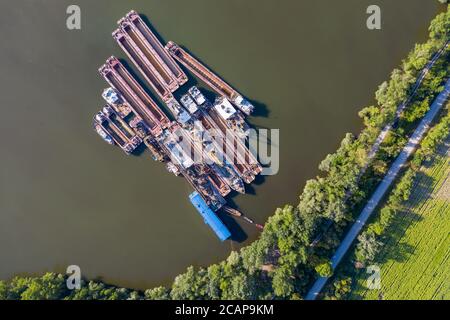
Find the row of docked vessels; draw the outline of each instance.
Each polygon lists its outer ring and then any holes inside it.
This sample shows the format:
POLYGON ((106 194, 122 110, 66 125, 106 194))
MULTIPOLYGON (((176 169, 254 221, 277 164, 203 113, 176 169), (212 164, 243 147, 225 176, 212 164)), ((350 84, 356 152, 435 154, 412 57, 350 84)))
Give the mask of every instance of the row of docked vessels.
MULTIPOLYGON (((107 144, 117 144, 126 154, 130 154, 143 144, 148 148, 154 160, 165 163, 167 170, 177 176, 181 175, 189 182, 208 207, 216 212, 226 204, 225 196, 233 190, 245 194, 245 183, 251 183, 263 169, 245 144, 250 128, 244 118, 253 111, 253 106, 220 78, 172 42, 164 47, 134 10, 118 21, 119 28, 112 33, 114 38, 140 72, 153 90, 161 99, 176 121, 171 121, 115 56, 110 58, 98 71, 111 86, 103 91, 102 96, 107 103, 94 117, 94 129, 107 144), (188 78, 177 62, 182 64, 214 91, 218 94, 212 104, 196 85, 183 90, 188 78)), ((226 212, 236 214, 236 210, 227 207, 226 212)))
POLYGON ((128 123, 123 120, 113 108, 111 105, 107 105, 94 116, 94 127, 97 133, 109 144, 116 144, 122 148, 125 153, 130 154, 143 142, 142 138, 130 127, 128 123))

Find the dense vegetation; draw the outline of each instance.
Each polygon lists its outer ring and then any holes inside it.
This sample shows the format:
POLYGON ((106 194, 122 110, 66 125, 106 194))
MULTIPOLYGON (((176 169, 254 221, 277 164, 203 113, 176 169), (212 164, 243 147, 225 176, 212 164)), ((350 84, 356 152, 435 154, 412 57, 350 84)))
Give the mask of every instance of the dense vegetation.
POLYGON ((393 121, 398 105, 408 97, 420 71, 449 38, 450 24, 450 10, 436 17, 430 27, 430 38, 426 43, 417 45, 403 62, 401 68, 394 70, 389 81, 382 84, 376 93, 377 105, 364 108, 360 113, 365 126, 358 137, 347 133, 336 152, 327 156, 319 167, 323 174, 319 177, 308 181, 296 206, 288 205, 278 209, 268 221, 259 239, 238 252, 234 251, 226 260, 205 268, 196 269, 189 267, 186 272, 176 277, 170 289, 160 287, 141 292, 108 286, 99 282, 84 283, 81 290, 69 291, 64 287, 64 276, 49 273, 39 278, 15 278, 9 282, 0 282, 0 298, 17 299, 135 299, 143 298, 160 299, 301 299, 317 275, 332 275, 332 270, 328 259, 340 241, 341 237, 370 192, 382 176, 392 159, 398 154, 408 135, 425 112, 436 95, 441 89, 442 82, 448 73, 448 50, 427 75, 422 85, 405 111, 394 132, 390 134, 383 144, 377 157, 361 177, 361 172, 366 166, 368 152, 383 126, 393 121))
POLYGON ((441 145, 449 136, 450 123, 449 106, 443 112, 443 116, 423 140, 420 148, 416 153, 405 172, 392 191, 388 199, 358 239, 354 253, 336 273, 340 275, 328 287, 328 298, 345 298, 351 291, 351 298, 359 298, 376 299, 380 297, 391 299, 444 299, 450 293, 446 290, 450 255, 448 234, 449 226, 450 202, 439 195, 450 171, 447 153, 449 145, 441 145), (380 266, 382 273, 382 290, 368 290, 365 282, 368 276, 364 267, 373 264, 380 266), (436 148, 440 145, 444 154, 436 156, 436 148))
MULTIPOLYGON (((434 154, 436 147, 448 136, 450 121, 450 116, 446 115, 440 123, 433 128, 421 143, 421 147, 415 155, 410 166, 399 181, 391 194, 387 203, 381 211, 375 222, 372 222, 364 232, 360 235, 356 250, 356 260, 361 263, 369 263, 373 262, 376 255, 379 251, 382 243, 381 241, 386 229, 390 224, 393 219, 402 208, 403 202, 408 200, 411 194, 413 187, 413 183, 419 172, 421 166, 424 161, 429 159, 434 154)), ((448 109, 443 111, 448 113, 448 109)))
POLYGON ((365 290, 364 278, 360 279, 358 289, 354 289, 351 298, 375 299, 381 294, 384 299, 437 299, 448 300, 450 296, 450 237, 448 237, 450 229, 450 202, 444 199, 441 188, 449 174, 450 170, 447 156, 440 156, 432 167, 419 172, 412 187, 408 201, 397 207, 391 223, 383 234, 377 235, 382 237, 383 250, 378 253, 375 263, 380 265, 381 271, 381 290, 365 290))

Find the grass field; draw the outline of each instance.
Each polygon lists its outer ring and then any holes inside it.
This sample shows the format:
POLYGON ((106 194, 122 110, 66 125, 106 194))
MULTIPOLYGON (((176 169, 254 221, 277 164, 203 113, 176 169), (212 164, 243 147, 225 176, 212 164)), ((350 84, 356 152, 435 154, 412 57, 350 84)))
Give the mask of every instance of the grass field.
POLYGON ((415 180, 412 195, 386 232, 389 236, 376 263, 381 268, 381 289, 370 290, 366 288, 367 274, 361 273, 352 292, 351 299, 418 299, 434 299, 439 300, 450 299, 450 188, 449 138, 447 143, 439 148, 439 152, 433 161, 424 165, 415 180))

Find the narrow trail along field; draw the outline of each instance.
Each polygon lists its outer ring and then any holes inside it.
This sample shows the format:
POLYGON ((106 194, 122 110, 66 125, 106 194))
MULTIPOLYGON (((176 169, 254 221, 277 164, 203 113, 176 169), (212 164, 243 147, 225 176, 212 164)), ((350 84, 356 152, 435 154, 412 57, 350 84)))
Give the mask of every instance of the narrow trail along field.
POLYGON ((390 235, 377 264, 381 269, 381 290, 368 290, 365 286, 365 279, 359 279, 354 292, 354 299, 377 299, 381 296, 385 299, 433 299, 437 300, 450 299, 450 201, 449 197, 450 185, 450 139, 447 139, 447 143, 441 146, 435 159, 429 163, 426 163, 416 178, 410 199, 404 205, 403 209, 397 216, 395 221, 385 234, 390 235))

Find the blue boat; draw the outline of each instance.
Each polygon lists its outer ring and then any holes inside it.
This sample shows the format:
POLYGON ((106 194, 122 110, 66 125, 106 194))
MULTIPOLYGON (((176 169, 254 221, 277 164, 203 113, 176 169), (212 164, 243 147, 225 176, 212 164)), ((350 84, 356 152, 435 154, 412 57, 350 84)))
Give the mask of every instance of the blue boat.
POLYGON ((223 241, 231 237, 231 234, 229 230, 211 209, 199 194, 199 193, 195 191, 189 195, 189 199, 193 205, 202 216, 206 224, 208 224, 213 230, 221 241, 223 241))

